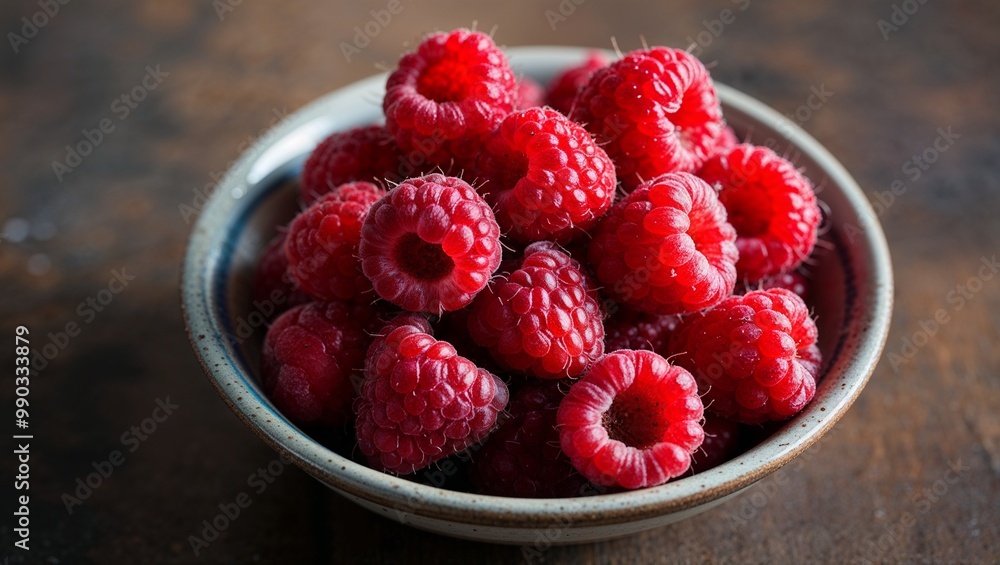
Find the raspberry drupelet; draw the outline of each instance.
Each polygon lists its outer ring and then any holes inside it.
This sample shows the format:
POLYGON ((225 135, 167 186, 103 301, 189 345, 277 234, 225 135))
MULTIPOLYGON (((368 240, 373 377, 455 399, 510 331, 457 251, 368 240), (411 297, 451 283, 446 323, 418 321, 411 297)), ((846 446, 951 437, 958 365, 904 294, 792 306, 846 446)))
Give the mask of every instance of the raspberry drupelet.
POLYGON ((290 225, 284 249, 288 260, 289 274, 301 290, 319 300, 370 300, 371 283, 361 274, 360 262, 357 257, 363 222, 373 204, 385 194, 379 187, 367 182, 354 182, 342 185, 325 195, 295 218, 290 225))
POLYGON ((502 380, 458 354, 449 343, 437 340, 430 335, 430 325, 421 315, 406 313, 385 325, 371 344, 365 366, 365 377, 356 402, 358 447, 374 468, 401 475, 410 474, 483 440, 496 426, 499 413, 504 410, 508 400, 508 391, 502 380))
POLYGON ((591 228, 612 204, 616 183, 613 164, 605 152, 596 145, 588 132, 558 112, 548 108, 533 108, 508 115, 488 141, 478 160, 478 172, 486 182, 479 190, 496 210, 497 220, 505 236, 516 242, 530 242, 544 239, 565 242, 591 228))
POLYGON ((606 67, 595 71, 577 95, 570 117, 580 123, 597 136, 597 142, 604 148, 615 163, 619 180, 626 190, 631 190, 643 181, 670 172, 695 172, 702 166, 711 153, 724 125, 720 104, 708 72, 702 63, 686 51, 662 47, 654 47, 647 50, 633 51, 606 67))
POLYGON ((766 147, 742 144, 710 159, 700 171, 699 176, 718 189, 720 200, 727 209, 729 220, 737 231, 737 245, 740 256, 737 265, 738 276, 752 283, 765 277, 793 270, 811 254, 817 239, 817 230, 821 217, 812 183, 789 162, 766 147))
POLYGON ((423 40, 414 52, 404 55, 388 78, 383 106, 387 128, 406 155, 418 153, 424 160, 433 164, 448 165, 453 161, 463 166, 473 162, 485 138, 513 108, 518 96, 517 82, 505 55, 488 35, 480 32, 460 29, 447 33, 433 33, 423 40))
POLYGON ((465 307, 485 287, 501 262, 500 231, 490 207, 463 179, 435 174, 408 180, 392 189, 386 196, 374 204, 364 222, 359 250, 363 272, 371 281, 377 294, 382 298, 406 310, 439 314, 465 307))
POLYGON ((694 312, 716 304, 731 294, 735 286, 737 251, 735 244, 736 232, 726 220, 726 213, 712 188, 702 180, 688 173, 670 173, 647 181, 611 208, 598 224, 588 249, 588 261, 607 294, 617 302, 639 311, 655 314, 678 314, 694 312))
POLYGON ((595 484, 633 489, 656 486, 686 472, 690 465, 692 454, 702 443, 704 434, 701 424, 703 407, 694 378, 683 368, 671 365, 661 355, 648 351, 620 350, 606 355, 596 362, 584 376, 572 386, 558 409, 557 418, 563 452, 569 457, 574 467, 595 484))
POLYGON ((677 355, 676 362, 690 370, 696 377, 709 409, 720 415, 743 423, 756 424, 787 419, 802 410, 815 394, 821 358, 816 342, 817 330, 805 304, 798 295, 782 287, 730 297, 712 309, 685 318, 671 339, 671 352, 677 355))
POLYGON ((474 302, 468 319, 470 336, 478 343, 488 348, 494 359, 503 367, 547 379, 556 379, 579 376, 604 351, 603 313, 596 299, 596 292, 577 262, 551 242, 537 242, 526 247, 520 266, 505 278, 497 278, 474 302))

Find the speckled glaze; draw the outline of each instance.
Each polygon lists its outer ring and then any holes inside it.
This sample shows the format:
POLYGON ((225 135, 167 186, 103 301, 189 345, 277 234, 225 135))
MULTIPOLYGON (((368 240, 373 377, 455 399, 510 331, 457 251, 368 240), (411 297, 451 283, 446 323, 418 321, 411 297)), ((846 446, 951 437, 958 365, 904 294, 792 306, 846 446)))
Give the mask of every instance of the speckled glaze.
MULTIPOLYGON (((829 211, 824 239, 833 244, 819 247, 811 270, 825 369, 813 403, 763 443, 713 469, 654 488, 585 498, 540 500, 493 497, 444 490, 403 480, 359 465, 315 442, 278 413, 263 395, 255 377, 264 321, 251 303, 249 285, 254 258, 274 233, 274 225, 285 222, 295 213, 295 177, 310 150, 329 133, 380 120, 385 75, 378 75, 340 89, 299 110, 269 132, 237 162, 207 201, 191 235, 183 267, 182 304, 190 340, 210 381, 237 416, 265 442, 335 491, 367 508, 412 526, 460 538, 532 545, 541 538, 556 543, 579 543, 623 536, 682 520, 724 502, 795 458, 827 432, 846 412, 866 384, 881 353, 888 330, 893 295, 891 266, 885 239, 875 215, 855 181, 817 141, 775 111, 736 90, 717 85, 727 119, 737 132, 786 154, 814 180, 829 211)), ((516 71, 544 83, 561 70, 586 58, 588 48, 522 47, 507 51, 516 71)))

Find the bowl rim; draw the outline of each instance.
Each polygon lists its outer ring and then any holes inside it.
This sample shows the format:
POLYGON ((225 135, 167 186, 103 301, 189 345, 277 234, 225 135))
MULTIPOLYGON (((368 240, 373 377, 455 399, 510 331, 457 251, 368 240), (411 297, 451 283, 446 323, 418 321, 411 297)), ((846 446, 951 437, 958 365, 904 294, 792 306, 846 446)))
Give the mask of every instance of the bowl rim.
MULTIPOLYGON (((365 467, 314 441, 274 410, 247 380, 253 377, 240 371, 231 344, 225 339, 214 294, 220 278, 215 268, 230 230, 231 215, 249 186, 257 185, 316 140, 314 131, 306 142, 288 143, 303 128, 320 120, 338 103, 383 89, 387 73, 381 73, 344 86, 304 106, 284 119, 239 158, 207 199, 191 231, 181 271, 181 307, 188 337, 207 378, 241 421, 271 447, 337 491, 401 512, 428 518, 494 527, 521 527, 557 523, 585 527, 619 524, 694 508, 744 489, 786 464, 814 444, 847 412, 873 373, 888 334, 893 297, 893 277, 887 244, 877 217, 863 192, 843 166, 814 138, 773 109, 743 93, 718 82, 714 83, 723 105, 778 129, 785 141, 815 161, 857 213, 858 238, 851 245, 861 247, 871 257, 867 277, 871 293, 858 299, 869 301, 856 323, 863 327, 855 356, 845 369, 853 377, 824 404, 821 415, 815 401, 793 421, 802 420, 802 426, 785 426, 760 445, 772 444, 777 452, 765 461, 756 461, 752 455, 759 446, 711 470, 646 489, 578 498, 556 499, 509 498, 453 491, 413 482, 365 467)), ((504 49, 516 70, 534 65, 571 64, 600 49, 583 47, 522 46, 504 49)))

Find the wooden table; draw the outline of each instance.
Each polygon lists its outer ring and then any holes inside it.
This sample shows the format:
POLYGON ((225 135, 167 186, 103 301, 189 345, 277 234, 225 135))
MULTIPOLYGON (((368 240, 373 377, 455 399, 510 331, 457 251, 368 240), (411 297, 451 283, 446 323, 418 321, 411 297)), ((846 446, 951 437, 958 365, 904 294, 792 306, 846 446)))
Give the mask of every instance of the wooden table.
MULTIPOLYGON (((414 562, 504 563, 522 559, 521 548, 463 542, 424 533, 361 510, 291 466, 274 463, 276 455, 236 420, 201 374, 184 334, 178 304, 178 268, 190 226, 179 206, 196 201, 248 144, 282 116, 324 93, 388 66, 426 31, 478 24, 503 43, 609 46, 612 36, 625 51, 647 43, 683 46, 694 43, 716 77, 789 114, 838 156, 880 208, 896 272, 897 302, 887 350, 867 390, 833 432, 786 471, 753 487, 765 496, 745 496, 677 525, 621 540, 545 551, 546 563, 733 562, 998 562, 1000 542, 1000 278, 988 267, 1000 248, 1000 140, 998 4, 984 0, 955 3, 888 0, 848 6, 840 2, 752 1, 618 3, 577 0, 508 0, 500 6, 466 2, 172 1, 70 2, 48 17, 35 2, 2 3, 0 30, 24 37, 0 48, 1 220, 6 237, 0 244, 0 320, 8 337, 19 323, 30 327, 33 347, 54 357, 31 382, 30 558, 12 546, 11 490, 4 493, 0 556, 12 563, 139 563, 196 561, 187 539, 241 491, 252 491, 252 503, 199 557, 211 563, 414 562), (89 493, 76 482, 110 463, 111 474, 89 493), (271 480, 259 494, 247 484, 260 468, 271 480), (381 24, 388 5, 402 12, 381 24), (68 514, 65 494, 79 498, 68 514), (67 143, 88 155, 67 155, 67 143), (948 322, 932 322, 941 309, 948 322)), ((0 457, 5 489, 16 463, 11 448, 0 457)), ((5 415, 14 401, 12 376, 0 388, 5 415)), ((7 376, 14 359, 10 345, 0 353, 7 376)))

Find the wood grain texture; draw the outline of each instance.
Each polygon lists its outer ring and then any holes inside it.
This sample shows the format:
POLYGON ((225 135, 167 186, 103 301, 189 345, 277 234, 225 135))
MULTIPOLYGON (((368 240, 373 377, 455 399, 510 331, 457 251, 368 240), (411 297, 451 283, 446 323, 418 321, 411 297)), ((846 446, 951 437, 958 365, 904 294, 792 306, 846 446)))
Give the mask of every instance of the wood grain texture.
MULTIPOLYGON (((25 44, 0 46, 0 220, 8 234, 0 244, 0 332, 26 323, 40 348, 72 322, 81 328, 32 383, 32 559, 11 551, 12 531, 0 527, 1 555, 11 562, 90 563, 506 563, 524 560, 523 549, 458 541, 421 532, 361 510, 294 468, 272 463, 277 456, 236 420, 204 379, 186 340, 178 306, 178 270, 190 225, 182 213, 269 124, 322 94, 388 66, 425 32, 475 24, 508 45, 540 44, 638 47, 643 43, 681 46, 697 42, 715 77, 792 116, 832 151, 880 206, 897 279, 897 300, 889 343, 873 379, 852 410, 818 446, 746 495, 690 520, 630 538, 542 551, 544 563, 729 563, 894 562, 997 563, 1000 555, 1000 276, 982 267, 1000 252, 1000 107, 996 103, 1000 72, 1000 4, 984 0, 947 3, 886 0, 864 3, 726 0, 652 3, 552 0, 493 3, 409 1, 349 62, 340 49, 389 2, 242 2, 220 16, 211 2, 145 0, 127 3, 105 1, 67 3, 25 44), (251 494, 251 505, 196 560, 187 539, 243 490, 251 494), (124 450, 125 463, 69 515, 61 498, 113 450, 124 450), (105 119, 115 128, 59 182, 51 165, 105 119), (122 445, 122 436, 167 397, 180 407, 131 453, 122 445), (115 99, 133 90, 157 64, 166 77, 124 116, 115 99), (88 305, 123 268, 134 280, 99 311, 88 305), (877 20, 892 21, 893 5, 920 8, 884 39, 877 20), (249 476, 270 465, 280 471, 259 495, 248 483, 249 476), (958 138, 935 154, 934 141, 948 127, 958 138), (818 108, 808 109, 812 91, 832 91, 818 108), (935 162, 915 170, 912 158, 926 152, 935 162), (731 24, 711 23, 732 9, 731 24), (931 330, 940 309, 946 322, 931 330)), ((0 30, 15 32, 40 8, 28 1, 0 5, 0 30)), ((4 378, 0 406, 11 406, 14 389, 4 378)), ((15 465, 9 448, 0 457, 4 477, 15 465)), ((12 348, 2 348, 3 367, 12 367, 12 348)))

